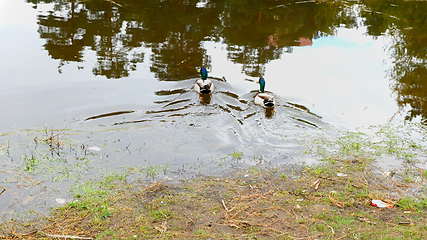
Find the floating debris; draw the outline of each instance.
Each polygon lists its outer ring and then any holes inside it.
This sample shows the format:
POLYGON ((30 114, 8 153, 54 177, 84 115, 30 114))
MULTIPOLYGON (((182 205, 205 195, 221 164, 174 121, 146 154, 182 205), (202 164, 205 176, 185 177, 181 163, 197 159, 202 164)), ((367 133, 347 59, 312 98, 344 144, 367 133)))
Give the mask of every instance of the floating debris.
POLYGON ((92 147, 88 147, 89 152, 90 151, 94 151, 98 152, 101 151, 101 148, 97 146, 90 146, 92 147))
POLYGON ((387 203, 381 200, 371 200, 371 206, 377 207, 380 208, 392 208, 395 206, 389 203, 387 203))
POLYGON ((55 201, 59 204, 63 205, 67 202, 66 199, 60 198, 56 198, 55 201))

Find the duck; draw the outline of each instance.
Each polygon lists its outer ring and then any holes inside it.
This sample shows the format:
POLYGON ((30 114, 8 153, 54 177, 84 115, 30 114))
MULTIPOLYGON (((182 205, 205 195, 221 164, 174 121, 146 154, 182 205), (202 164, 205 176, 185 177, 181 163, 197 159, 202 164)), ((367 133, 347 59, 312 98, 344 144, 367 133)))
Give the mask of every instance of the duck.
POLYGON ((265 92, 265 79, 262 77, 260 77, 258 81, 260 87, 259 92, 255 95, 254 102, 257 106, 258 105, 268 108, 272 108, 275 106, 275 102, 274 97, 271 92, 265 92))
POLYGON ((199 93, 200 94, 212 94, 212 93, 214 89, 214 85, 212 81, 213 80, 208 79, 208 72, 206 68, 201 66, 200 73, 201 78, 197 80, 194 87, 195 91, 199 93))

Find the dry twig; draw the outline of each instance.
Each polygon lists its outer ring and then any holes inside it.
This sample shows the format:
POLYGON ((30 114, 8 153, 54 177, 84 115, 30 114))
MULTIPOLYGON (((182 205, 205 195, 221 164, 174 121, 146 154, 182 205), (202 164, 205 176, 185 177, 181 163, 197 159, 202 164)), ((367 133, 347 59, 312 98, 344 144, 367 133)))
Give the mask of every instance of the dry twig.
POLYGON ((122 7, 124 7, 122 5, 112 0, 105 0, 117 6, 122 7))
POLYGON ((227 207, 224 201, 225 200, 221 200, 221 202, 225 210, 228 212, 230 211, 227 207))
POLYGON ((42 232, 37 232, 47 237, 53 238, 68 239, 72 239, 89 240, 93 240, 93 238, 89 237, 84 237, 69 235, 61 235, 53 234, 49 234, 42 232))
POLYGON ((315 190, 318 190, 320 183, 320 181, 322 180, 318 179, 312 184, 312 188, 313 186, 315 190))

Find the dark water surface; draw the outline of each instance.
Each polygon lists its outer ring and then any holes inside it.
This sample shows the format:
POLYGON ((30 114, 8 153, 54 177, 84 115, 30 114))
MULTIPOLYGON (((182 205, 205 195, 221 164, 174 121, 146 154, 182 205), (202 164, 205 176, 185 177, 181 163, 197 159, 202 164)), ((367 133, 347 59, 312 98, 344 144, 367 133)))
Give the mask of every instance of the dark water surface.
POLYGON ((298 153, 305 149, 301 140, 320 133, 336 134, 337 129, 351 129, 396 121, 427 122, 427 1, 311 1, 235 0, 201 1, 90 0, 84 1, 62 0, 0 0, 0 109, 0 184, 9 190, 0 196, 2 216, 13 216, 14 212, 33 208, 44 209, 55 204, 55 198, 71 198, 68 189, 76 183, 95 176, 108 175, 116 170, 133 169, 154 178, 161 172, 170 179, 185 176, 221 174, 237 165, 310 163, 309 159, 298 153), (211 75, 220 78, 225 77, 226 82, 214 80, 216 89, 211 99, 202 99, 191 89, 202 65, 207 66, 211 75), (275 94, 278 105, 273 112, 253 105, 253 98, 257 85, 244 79, 256 79, 261 75, 265 77, 268 90, 275 94))

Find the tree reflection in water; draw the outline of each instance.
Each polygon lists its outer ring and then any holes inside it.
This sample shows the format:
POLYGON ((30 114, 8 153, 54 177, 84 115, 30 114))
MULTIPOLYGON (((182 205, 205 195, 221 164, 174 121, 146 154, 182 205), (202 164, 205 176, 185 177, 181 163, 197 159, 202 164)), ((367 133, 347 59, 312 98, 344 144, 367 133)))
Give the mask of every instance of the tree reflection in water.
POLYGON ((365 2, 366 10, 361 13, 365 20, 365 24, 368 28, 368 33, 373 36, 390 35, 393 40, 393 44, 390 49, 393 61, 393 66, 389 74, 391 79, 393 88, 397 95, 397 102, 402 107, 409 105, 411 108, 406 117, 407 120, 411 120, 417 117, 421 117, 424 122, 427 123, 427 21, 427 2, 391 1, 379 1, 371 0, 365 2))
POLYGON ((144 61, 144 53, 147 48, 152 51, 150 69, 159 80, 178 80, 196 76, 199 65, 210 66, 210 59, 203 45, 204 41, 222 42, 226 44, 227 56, 232 62, 242 64, 242 71, 247 75, 255 77, 264 74, 266 64, 273 60, 285 57, 283 53, 291 53, 295 46, 310 46, 313 40, 323 36, 334 35, 338 27, 354 28, 363 25, 367 27, 367 34, 374 36, 389 35, 394 41, 390 49, 394 64, 389 75, 400 106, 410 105, 411 109, 407 116, 408 120, 421 116, 427 122, 427 44, 427 2, 388 0, 369 0, 362 3, 331 2, 327 1, 300 4, 297 0, 283 2, 268 0, 203 1, 203 9, 199 0, 176 1, 172 0, 117 0, 113 2, 102 0, 79 1, 69 0, 26 0, 36 5, 50 2, 53 11, 43 13, 38 16, 40 37, 46 41, 44 47, 52 58, 61 60, 62 64, 69 62, 82 62, 85 51, 89 49, 96 53, 97 61, 93 69, 93 74, 113 78, 123 78, 136 69, 138 64, 144 61))

